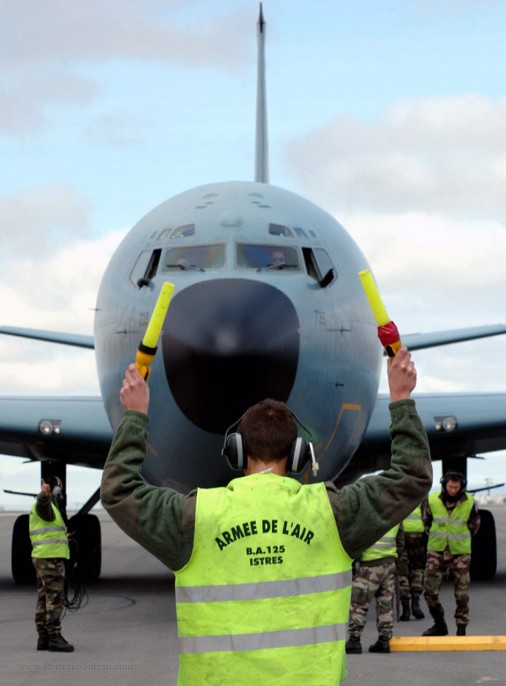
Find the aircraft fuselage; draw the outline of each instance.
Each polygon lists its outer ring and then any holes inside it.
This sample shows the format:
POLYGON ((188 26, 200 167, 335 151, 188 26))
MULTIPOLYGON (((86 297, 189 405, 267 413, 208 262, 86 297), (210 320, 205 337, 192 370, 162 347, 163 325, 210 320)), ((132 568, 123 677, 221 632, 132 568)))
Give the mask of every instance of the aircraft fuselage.
POLYGON ((189 190, 163 203, 145 216, 126 236, 105 272, 98 295, 95 325, 95 343, 99 378, 107 412, 114 429, 123 415, 118 395, 124 371, 133 360, 163 282, 169 280, 176 286, 150 375, 150 447, 143 474, 151 483, 171 485, 184 490, 196 486, 210 486, 226 482, 232 474, 219 454, 225 431, 250 405, 268 396, 285 401, 311 432, 320 468, 318 479, 333 479, 345 466, 360 443, 376 399, 382 351, 376 337, 376 327, 357 274, 369 264, 346 230, 330 215, 300 196, 270 185, 251 182, 216 183, 189 190))

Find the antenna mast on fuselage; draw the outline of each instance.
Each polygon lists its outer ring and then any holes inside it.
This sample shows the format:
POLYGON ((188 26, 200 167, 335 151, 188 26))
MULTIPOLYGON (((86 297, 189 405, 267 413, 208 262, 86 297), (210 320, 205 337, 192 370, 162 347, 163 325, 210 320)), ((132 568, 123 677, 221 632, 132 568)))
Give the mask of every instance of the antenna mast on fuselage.
POLYGON ((267 122, 266 92, 265 73, 265 39, 266 25, 263 18, 262 3, 260 4, 259 18, 257 24, 257 41, 258 47, 257 70, 257 92, 256 115, 255 170, 255 182, 269 183, 268 145, 267 122))

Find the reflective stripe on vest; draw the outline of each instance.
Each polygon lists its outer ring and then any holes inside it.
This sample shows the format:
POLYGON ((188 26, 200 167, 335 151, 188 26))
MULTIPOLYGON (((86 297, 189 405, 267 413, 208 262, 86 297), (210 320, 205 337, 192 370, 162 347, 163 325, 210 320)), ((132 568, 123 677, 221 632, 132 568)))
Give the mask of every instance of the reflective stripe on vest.
POLYGON ((245 651, 292 647, 346 640, 347 624, 345 623, 340 625, 320 626, 309 629, 301 629, 294 631, 280 631, 244 634, 198 637, 185 637, 180 640, 180 653, 199 653, 233 651, 245 651))
POLYGON ((344 552, 324 484, 302 485, 293 479, 269 474, 257 474, 233 480, 227 488, 198 489, 193 552, 189 563, 176 573, 176 604, 181 652, 178 685, 193 686, 199 684, 222 686, 252 682, 255 686, 272 685, 287 686, 302 682, 306 686, 338 685, 346 676, 345 642, 351 590, 351 558, 344 552))
POLYGON ((396 538, 400 525, 397 525, 391 529, 378 541, 364 552, 360 557, 360 561, 372 561, 388 557, 393 557, 397 558, 396 538))
POLYGON ((442 552, 448 548, 451 554, 467 554, 471 552, 471 535, 467 525, 468 520, 474 504, 474 499, 470 494, 466 494, 466 499, 458 504, 449 514, 438 492, 429 495, 429 505, 433 518, 430 531, 427 550, 437 552, 442 552))
POLYGON ((220 586, 176 587, 176 602, 214 602, 257 599, 287 596, 309 593, 317 593, 341 589, 352 584, 352 573, 350 569, 336 574, 285 580, 220 586))
POLYGON ((419 506, 404 520, 403 525, 405 533, 424 533, 424 523, 423 525, 421 506, 419 506))
POLYGON ((40 518, 36 510, 36 501, 32 507, 29 520, 29 533, 32 546, 32 557, 41 558, 62 558, 69 559, 69 547, 65 524, 61 515, 57 507, 51 502, 51 507, 55 515, 55 519, 52 523, 40 518))

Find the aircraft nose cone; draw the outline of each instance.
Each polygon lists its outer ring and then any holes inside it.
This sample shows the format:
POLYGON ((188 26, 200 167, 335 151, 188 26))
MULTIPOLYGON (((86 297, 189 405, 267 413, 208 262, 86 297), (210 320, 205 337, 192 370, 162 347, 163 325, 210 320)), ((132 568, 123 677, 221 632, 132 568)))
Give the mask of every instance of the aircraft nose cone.
POLYGON ((167 380, 176 403, 189 420, 204 430, 221 434, 251 405, 267 397, 285 401, 289 395, 295 379, 299 355, 299 320, 291 300, 281 291, 268 284, 242 279, 219 279, 192 285, 177 293, 171 304, 163 337, 163 357, 167 380))

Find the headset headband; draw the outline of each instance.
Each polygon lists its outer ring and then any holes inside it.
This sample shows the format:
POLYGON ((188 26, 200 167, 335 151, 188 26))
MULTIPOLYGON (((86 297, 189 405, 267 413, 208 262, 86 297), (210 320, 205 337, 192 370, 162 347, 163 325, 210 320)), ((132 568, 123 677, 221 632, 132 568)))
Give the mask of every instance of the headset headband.
POLYGON ((448 471, 441 477, 440 482, 443 486, 450 480, 459 481, 464 489, 467 485, 467 480, 465 476, 461 472, 455 471, 448 471))
MULTIPOLYGON (((247 450, 241 434, 233 431, 240 423, 247 413, 248 409, 241 417, 228 427, 225 433, 224 442, 222 450, 222 454, 226 459, 229 465, 232 469, 241 471, 245 469, 247 464, 247 450)), ((312 442, 298 436, 293 444, 291 452, 287 462, 287 471, 298 474, 303 470, 306 463, 310 461, 312 466, 313 475, 316 477, 319 466, 316 460, 312 442)), ((312 438, 312 433, 299 419, 291 409, 286 407, 295 420, 298 425, 312 438)))
MULTIPOLYGON (((225 442, 232 430, 238 427, 242 420, 245 416, 249 410, 246 410, 241 416, 241 417, 228 427, 225 432, 225 442)), ((312 439, 312 434, 310 430, 303 424, 297 416, 291 409, 287 407, 288 410, 295 420, 298 425, 307 433, 310 439, 312 439)))

